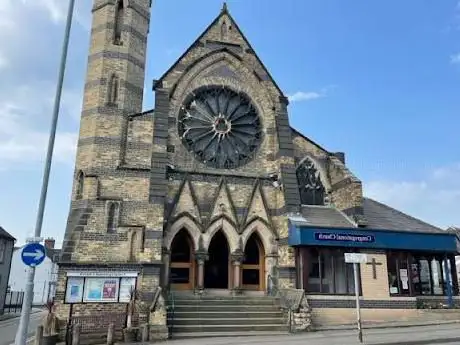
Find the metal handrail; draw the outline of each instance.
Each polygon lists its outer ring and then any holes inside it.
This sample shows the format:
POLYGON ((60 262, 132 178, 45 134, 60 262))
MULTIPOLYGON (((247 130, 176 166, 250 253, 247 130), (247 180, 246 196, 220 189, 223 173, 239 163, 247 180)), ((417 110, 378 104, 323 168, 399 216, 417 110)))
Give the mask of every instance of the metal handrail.
POLYGON ((293 316, 294 312, 292 305, 289 300, 286 296, 278 287, 274 279, 270 273, 267 278, 267 294, 270 296, 275 296, 280 298, 281 306, 283 309, 287 309, 288 313, 288 328, 290 333, 292 333, 293 328, 294 318, 293 316))

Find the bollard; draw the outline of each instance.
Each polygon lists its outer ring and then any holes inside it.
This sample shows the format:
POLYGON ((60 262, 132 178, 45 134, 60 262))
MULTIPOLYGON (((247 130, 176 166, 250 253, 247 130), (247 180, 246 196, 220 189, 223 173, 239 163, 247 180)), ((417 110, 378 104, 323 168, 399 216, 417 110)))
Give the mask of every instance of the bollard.
POLYGON ((73 328, 72 339, 72 345, 79 345, 80 343, 80 332, 81 326, 79 324, 75 324, 73 328))
POLYGON ((141 337, 142 342, 148 342, 149 340, 149 326, 148 324, 144 324, 144 326, 142 328, 142 339, 141 337))
POLYGON ((43 337, 44 327, 42 325, 38 325, 36 331, 35 336, 34 345, 42 345, 43 343, 43 337))
POLYGON ((110 323, 108 328, 107 339, 107 345, 113 345, 114 341, 114 324, 112 323, 110 323))

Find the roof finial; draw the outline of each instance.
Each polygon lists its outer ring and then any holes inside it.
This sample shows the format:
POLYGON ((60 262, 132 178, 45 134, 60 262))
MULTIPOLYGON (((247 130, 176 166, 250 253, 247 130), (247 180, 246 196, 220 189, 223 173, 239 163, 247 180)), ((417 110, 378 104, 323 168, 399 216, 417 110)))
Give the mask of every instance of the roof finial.
POLYGON ((221 12, 223 13, 227 13, 228 11, 227 2, 225 1, 224 0, 221 12))

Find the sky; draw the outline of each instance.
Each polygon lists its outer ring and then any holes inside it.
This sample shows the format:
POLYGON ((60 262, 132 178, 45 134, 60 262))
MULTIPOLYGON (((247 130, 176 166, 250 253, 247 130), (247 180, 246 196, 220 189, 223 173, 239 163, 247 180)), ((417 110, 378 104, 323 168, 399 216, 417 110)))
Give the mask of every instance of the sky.
MULTIPOLYGON (((457 0, 392 0, 380 1, 358 0, 235 0, 227 2, 230 12, 280 87, 290 99, 289 112, 291 125, 330 151, 345 151, 348 168, 363 181, 364 194, 442 228, 460 224, 460 4, 457 0)), ((17 238, 20 245, 34 230, 65 24, 68 0, 0 0, 0 225, 17 238)), ((62 101, 42 235, 56 238, 58 247, 62 242, 68 215, 91 25, 91 0, 76 0, 62 101)), ((222 5, 221 0, 153 0, 148 49, 144 109, 153 108, 152 80, 160 77, 201 33, 218 14, 222 5)))

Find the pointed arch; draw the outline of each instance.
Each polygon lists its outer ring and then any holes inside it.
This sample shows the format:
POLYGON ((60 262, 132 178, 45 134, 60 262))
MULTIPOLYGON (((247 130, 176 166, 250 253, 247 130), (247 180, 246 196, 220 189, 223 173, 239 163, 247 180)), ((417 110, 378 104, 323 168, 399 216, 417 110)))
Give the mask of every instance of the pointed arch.
POLYGON ((141 232, 138 230, 134 230, 132 233, 131 237, 130 256, 131 260, 135 260, 137 257, 138 252, 141 251, 141 243, 140 243, 142 239, 141 236, 141 232))
POLYGON ((107 221, 107 232, 110 233, 116 233, 117 230, 119 210, 119 204, 115 202, 110 202, 109 204, 108 202, 107 221))
POLYGON ((179 218, 173 223, 171 225, 166 232, 163 244, 166 249, 169 250, 171 249, 171 245, 175 237, 180 230, 184 230, 188 232, 193 242, 194 250, 197 251, 199 247, 199 240, 201 233, 199 228, 189 215, 184 215, 179 218))
POLYGON ((118 75, 114 73, 112 73, 112 74, 109 81, 108 88, 108 103, 112 105, 116 104, 118 102, 119 94, 119 85, 120 83, 118 75))
POLYGON ((246 247, 247 242, 250 237, 253 233, 257 233, 263 245, 264 249, 265 255, 276 253, 277 249, 275 244, 277 237, 276 233, 273 231, 263 219, 258 218, 250 222, 243 231, 241 235, 243 246, 243 252, 246 247))
POLYGON ((80 170, 77 175, 77 180, 75 196, 76 196, 76 199, 80 199, 83 197, 84 187, 84 182, 85 178, 84 174, 82 170, 80 170))
POLYGON ((221 25, 221 40, 225 40, 227 39, 228 31, 228 25, 226 21, 224 20, 221 25))
POLYGON ((233 224, 231 223, 227 217, 223 216, 219 219, 215 220, 206 231, 203 237, 203 243, 205 250, 208 250, 211 241, 213 237, 218 231, 222 231, 226 238, 229 246, 230 253, 232 253, 238 249, 238 239, 239 239, 237 231, 233 224))
POLYGON ((124 21, 125 13, 125 9, 127 4, 127 0, 117 0, 115 6, 114 28, 113 40, 113 44, 116 45, 123 45, 122 38, 122 33, 124 21))
POLYGON ((246 65, 243 59, 238 54, 226 47, 214 50, 199 57, 189 65, 185 71, 175 80, 170 93, 170 97, 179 100, 178 107, 190 92, 204 86, 209 85, 211 78, 217 78, 213 76, 211 77, 205 75, 217 66, 223 63, 234 73, 234 77, 224 78, 219 78, 219 83, 238 92, 242 92, 248 95, 254 101, 254 105, 260 113, 271 110, 275 105, 271 96, 266 88, 254 88, 250 85, 257 85, 261 82, 256 76, 254 69, 250 66, 246 65), (249 80, 247 83, 242 83, 241 80, 249 80))
POLYGON ((327 182, 327 178, 317 162, 315 162, 312 158, 307 156, 301 161, 297 167, 296 172, 301 204, 306 205, 325 205, 325 199, 327 192, 324 182, 327 182))

